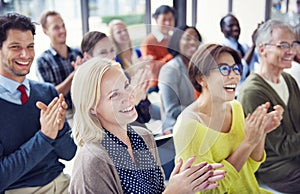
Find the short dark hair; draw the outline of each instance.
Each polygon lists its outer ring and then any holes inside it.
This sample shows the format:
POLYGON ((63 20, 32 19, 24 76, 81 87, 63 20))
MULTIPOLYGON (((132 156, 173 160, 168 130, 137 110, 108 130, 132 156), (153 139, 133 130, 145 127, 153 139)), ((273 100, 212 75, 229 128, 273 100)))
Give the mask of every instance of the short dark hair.
POLYGON ((228 17, 233 17, 237 19, 233 14, 229 13, 228 14, 221 18, 220 23, 220 27, 221 29, 224 28, 225 24, 225 21, 224 20, 228 17))
POLYGON ((241 59, 239 53, 236 51, 226 46, 219 45, 215 44, 207 44, 200 47, 193 56, 189 64, 188 72, 190 80, 196 90, 201 93, 202 91, 202 86, 198 83, 197 78, 199 78, 203 76, 208 76, 211 69, 217 66, 217 61, 219 57, 222 53, 227 53, 231 55, 233 57, 236 64, 241 64, 241 59))
POLYGON ((81 52, 83 53, 85 52, 92 56, 92 51, 97 43, 98 41, 102 40, 102 39, 107 37, 108 36, 104 33, 97 31, 90 31, 92 32, 87 32, 84 36, 81 42, 81 52))
POLYGON ((13 29, 19 30, 22 31, 31 31, 33 36, 34 34, 35 36, 35 29, 36 31, 35 25, 36 23, 31 21, 31 18, 28 17, 17 13, 8 13, 8 14, 1 16, 0 17, 0 47, 2 47, 3 43, 7 38, 7 31, 13 29))
POLYGON ((161 6, 157 8, 155 12, 152 16, 153 18, 157 19, 159 15, 164 14, 170 13, 170 11, 173 15, 175 19, 176 15, 176 13, 174 9, 171 7, 167 5, 161 5, 161 6))
POLYGON ((47 18, 50 16, 59 16, 61 17, 59 13, 55 11, 50 10, 48 11, 43 12, 41 16, 40 17, 40 23, 42 26, 42 28, 47 29, 47 18))
POLYGON ((168 48, 167 49, 170 54, 174 57, 179 54, 180 54, 179 43, 182 36, 186 30, 190 28, 195 30, 198 36, 198 41, 201 42, 202 42, 202 38, 200 34, 196 28, 190 26, 184 25, 180 26, 175 28, 172 36, 168 44, 168 48))

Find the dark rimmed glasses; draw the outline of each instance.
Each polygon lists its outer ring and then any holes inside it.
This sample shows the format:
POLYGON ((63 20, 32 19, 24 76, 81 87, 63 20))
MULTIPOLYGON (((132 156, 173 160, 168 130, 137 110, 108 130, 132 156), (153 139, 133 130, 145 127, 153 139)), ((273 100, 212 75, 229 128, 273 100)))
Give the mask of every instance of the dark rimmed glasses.
POLYGON ((291 42, 293 43, 291 44, 287 42, 281 42, 276 44, 266 43, 263 45, 270 46, 275 46, 285 51, 287 51, 291 49, 291 48, 294 49, 298 49, 300 45, 300 41, 293 41, 295 42, 291 42))
POLYGON ((231 66, 225 63, 221 63, 216 67, 215 67, 210 70, 219 69, 220 73, 224 76, 228 76, 231 72, 232 71, 237 75, 241 75, 242 73, 242 65, 240 64, 235 64, 231 65, 231 66))

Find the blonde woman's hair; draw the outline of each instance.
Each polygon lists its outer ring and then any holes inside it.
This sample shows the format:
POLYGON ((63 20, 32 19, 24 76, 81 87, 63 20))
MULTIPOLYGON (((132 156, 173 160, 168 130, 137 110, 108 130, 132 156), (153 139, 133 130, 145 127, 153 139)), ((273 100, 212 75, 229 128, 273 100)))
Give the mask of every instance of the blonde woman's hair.
MULTIPOLYGON (((111 21, 108 26, 109 26, 109 32, 111 36, 111 39, 113 43, 113 45, 116 51, 117 55, 119 55, 119 57, 124 68, 125 69, 129 68, 132 64, 127 64, 129 63, 127 59, 122 55, 123 50, 124 51, 116 41, 113 32, 113 27, 116 25, 121 24, 127 27, 125 23, 121 20, 117 19, 115 19, 111 21)), ((127 48, 132 51, 132 45, 131 41, 130 41, 127 48)))
POLYGON ((71 89, 71 93, 72 101, 75 107, 74 122, 72 130, 73 136, 77 145, 82 146, 86 143, 91 142, 98 142, 102 140, 104 132, 103 128, 99 120, 96 115, 91 113, 91 109, 96 108, 98 104, 101 95, 100 86, 104 73, 110 69, 111 67, 115 66, 121 69, 120 64, 112 60, 107 59, 99 57, 94 57, 81 65, 75 73, 72 83, 71 89))

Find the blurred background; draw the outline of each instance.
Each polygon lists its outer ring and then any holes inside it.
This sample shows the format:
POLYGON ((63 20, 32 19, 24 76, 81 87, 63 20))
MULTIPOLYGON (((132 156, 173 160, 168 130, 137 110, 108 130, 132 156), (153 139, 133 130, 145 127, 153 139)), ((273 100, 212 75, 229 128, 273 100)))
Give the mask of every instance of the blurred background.
MULTIPOLYGON (((65 22, 67 31, 67 46, 80 48, 81 36, 88 31, 97 30, 105 33, 109 36, 107 24, 113 19, 117 18, 123 20, 127 25, 134 46, 139 46, 140 42, 151 30, 151 24, 156 24, 151 16, 157 7, 163 4, 173 6, 177 11, 178 16, 176 22, 178 24, 185 24, 197 27, 201 34, 204 43, 213 42, 217 43, 223 41, 223 35, 220 30, 219 23, 220 19, 231 11, 238 19, 241 27, 240 41, 251 45, 251 36, 253 31, 259 22, 264 21, 270 18, 274 18, 288 22, 293 25, 299 23, 300 7, 300 0, 200 0, 63 0, 0 0, 0 15, 10 12, 17 12, 31 17, 37 23, 42 12, 46 10, 56 10, 61 14, 65 22)), ((37 25, 37 33, 35 37, 35 41, 36 57, 49 47, 50 42, 48 37, 43 33, 40 25, 37 25)), ((34 63, 28 78, 36 79, 35 72, 35 63, 34 63)))

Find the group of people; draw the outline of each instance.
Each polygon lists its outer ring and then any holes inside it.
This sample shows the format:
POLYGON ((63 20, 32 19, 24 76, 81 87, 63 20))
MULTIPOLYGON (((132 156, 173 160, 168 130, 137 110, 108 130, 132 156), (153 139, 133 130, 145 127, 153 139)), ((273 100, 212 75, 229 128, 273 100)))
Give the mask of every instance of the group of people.
POLYGON ((299 87, 294 78, 283 70, 291 67, 293 61, 299 62, 300 38, 289 25, 275 20, 270 20, 258 25, 253 34, 253 45, 248 47, 238 42, 240 31, 238 19, 230 13, 221 19, 220 26, 225 38, 224 44, 201 44, 202 38, 196 27, 180 26, 175 28, 175 11, 171 7, 163 5, 157 9, 153 16, 158 24, 156 29, 141 43, 140 50, 132 47, 130 38, 125 24, 119 20, 112 21, 109 25, 111 38, 99 31, 92 31, 84 35, 81 44, 81 51, 66 46, 66 29, 62 18, 59 13, 52 11, 44 12, 40 21, 44 32, 51 40, 50 48, 37 58, 38 78, 46 83, 33 81, 26 78, 35 56, 34 47, 35 24, 29 17, 15 13, 0 16, 0 124, 0 193, 168 193, 271 193, 259 186, 265 184, 281 193, 300 193, 300 155, 299 150, 300 134, 299 87), (160 110, 147 99, 148 92, 160 92, 164 112, 162 116, 164 134, 173 133, 174 143, 176 151, 176 164, 166 185, 164 181, 164 173, 161 166, 153 134, 143 125, 152 118, 159 117, 160 110), (71 160, 79 146, 70 178, 63 173, 64 166, 59 159, 71 160), (258 72, 253 72, 252 66, 257 56, 260 66, 258 72))
POLYGON ((0 185, 1 193, 88 193, 107 192, 126 193, 134 192, 167 193, 191 193, 207 189, 211 189, 217 186, 214 182, 224 178, 225 170, 214 170, 222 167, 222 164, 210 164, 203 162, 193 166, 195 158, 191 157, 184 165, 182 161, 178 163, 166 188, 164 184, 164 177, 159 161, 153 136, 150 132, 141 127, 135 128, 128 124, 132 122, 138 117, 135 108, 135 98, 127 76, 118 63, 111 59, 99 56, 93 59, 86 53, 84 58, 76 57, 71 60, 72 49, 63 46, 66 33, 64 25, 59 14, 53 12, 46 17, 45 33, 55 41, 39 60, 46 67, 46 60, 52 51, 54 60, 59 64, 67 58, 74 68, 70 71, 70 75, 66 75, 66 80, 72 79, 72 100, 76 110, 74 120, 71 138, 71 129, 66 119, 68 108, 68 104, 64 97, 63 92, 51 84, 32 81, 26 78, 35 56, 34 45, 35 26, 31 19, 23 15, 12 13, 0 17, 1 51, 0 77, 1 81, 1 136, 1 172, 0 185), (71 184, 69 177, 62 173, 64 166, 58 159, 70 160, 74 157, 77 147, 74 141, 83 147, 78 154, 71 184), (67 57, 62 57, 54 47, 58 46, 67 57), (89 145, 96 146, 93 153, 89 145), (58 20, 58 24, 50 24, 54 20, 58 20), (86 60, 82 68, 77 68, 86 60), (89 157, 83 156, 91 151, 89 157))

